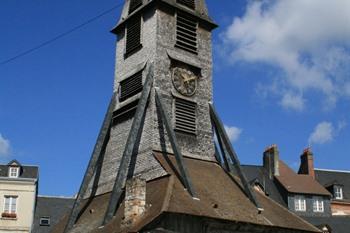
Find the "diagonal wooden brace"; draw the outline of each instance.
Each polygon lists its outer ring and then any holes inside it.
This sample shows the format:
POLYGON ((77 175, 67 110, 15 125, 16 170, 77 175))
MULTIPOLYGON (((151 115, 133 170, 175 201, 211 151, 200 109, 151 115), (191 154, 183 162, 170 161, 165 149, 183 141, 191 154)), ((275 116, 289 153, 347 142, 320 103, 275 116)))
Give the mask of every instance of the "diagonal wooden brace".
POLYGON ((175 133, 173 129, 170 124, 170 120, 168 116, 165 112, 164 110, 164 106, 160 97, 157 91, 158 90, 155 90, 155 94, 157 107, 158 107, 163 121, 170 141, 173 151, 175 155, 176 161, 178 165, 182 179, 186 188, 192 197, 196 196, 195 192, 193 188, 191 180, 184 163, 182 154, 177 142, 175 133))
POLYGON ((81 203, 84 197, 98 165, 99 158, 102 156, 102 153, 108 141, 112 120, 113 113, 116 103, 116 94, 114 93, 112 97, 109 105, 108 110, 105 116, 102 127, 100 131, 91 157, 88 165, 82 182, 77 196, 73 205, 73 207, 70 213, 68 221, 65 227, 64 233, 68 232, 72 229, 78 218, 80 209, 81 203))
POLYGON ((144 85, 140 100, 137 107, 136 111, 130 131, 127 140, 126 144, 120 164, 117 175, 112 192, 108 206, 102 225, 107 224, 114 216, 124 189, 126 182, 132 156, 137 156, 133 154, 134 149, 139 146, 136 142, 138 142, 141 136, 142 128, 144 117, 146 113, 146 109, 152 86, 153 82, 153 65, 151 64, 148 69, 147 77, 144 85))
POLYGON ((257 208, 260 211, 264 210, 260 207, 260 206, 253 191, 252 190, 250 185, 248 184, 247 179, 245 175, 242 170, 238 157, 231 144, 228 136, 221 121, 212 104, 209 104, 210 109, 210 113, 211 119, 219 141, 221 140, 220 146, 222 151, 231 159, 241 181, 245 192, 248 197, 251 201, 257 208))

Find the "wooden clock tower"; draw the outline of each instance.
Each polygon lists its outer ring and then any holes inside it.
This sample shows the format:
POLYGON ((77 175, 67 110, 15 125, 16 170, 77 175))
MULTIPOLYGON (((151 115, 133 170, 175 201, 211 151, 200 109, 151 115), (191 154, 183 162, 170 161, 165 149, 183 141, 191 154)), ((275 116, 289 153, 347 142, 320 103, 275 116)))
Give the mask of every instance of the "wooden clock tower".
POLYGON ((289 230, 267 232, 298 232, 281 220, 291 217, 295 220, 297 227, 311 233, 316 230, 285 210, 273 205, 264 196, 259 199, 246 180, 236 155, 228 139, 222 123, 218 117, 212 104, 212 31, 216 26, 209 16, 205 0, 126 0, 119 22, 112 32, 117 35, 116 64, 114 91, 107 113, 72 211, 57 225, 53 232, 57 233, 94 232, 184 232, 188 233, 241 232, 264 232, 269 229, 269 219, 263 213, 265 208, 276 208, 281 212, 270 212, 277 219, 275 225, 289 230), (216 148, 214 141, 214 132, 217 136, 220 152, 216 148))

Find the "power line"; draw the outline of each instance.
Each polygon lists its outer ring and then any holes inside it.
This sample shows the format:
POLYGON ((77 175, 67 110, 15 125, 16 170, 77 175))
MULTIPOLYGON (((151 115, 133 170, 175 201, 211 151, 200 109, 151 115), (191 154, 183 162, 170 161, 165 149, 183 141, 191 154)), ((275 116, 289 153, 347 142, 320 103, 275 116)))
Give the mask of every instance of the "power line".
POLYGON ((22 52, 10 58, 0 62, 0 66, 7 64, 17 59, 27 55, 48 45, 70 34, 87 25, 106 15, 116 9, 122 6, 125 3, 120 3, 96 16, 91 18, 84 22, 60 34, 36 46, 22 52))

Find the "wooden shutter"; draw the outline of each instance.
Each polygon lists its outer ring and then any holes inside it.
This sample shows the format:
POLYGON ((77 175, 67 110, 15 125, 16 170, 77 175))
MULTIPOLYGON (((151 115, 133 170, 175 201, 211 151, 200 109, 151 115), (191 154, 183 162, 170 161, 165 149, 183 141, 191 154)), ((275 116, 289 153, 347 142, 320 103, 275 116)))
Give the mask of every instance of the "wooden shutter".
POLYGON ((130 0, 129 10, 129 14, 136 10, 138 8, 142 5, 142 0, 130 0))
POLYGON ((141 16, 136 16, 138 17, 131 18, 127 24, 126 52, 126 55, 128 55, 141 47, 141 16))
POLYGON ((196 107, 197 109, 196 103, 191 102, 183 99, 175 98, 175 130, 191 134, 196 134, 196 107))
POLYGON ((197 24, 196 20, 192 17, 188 15, 186 15, 182 13, 177 13, 176 37, 176 47, 180 48, 193 53, 197 54, 197 24))
POLYGON ((120 93, 119 100, 122 101, 123 101, 133 96, 142 91, 143 87, 142 80, 142 71, 141 71, 137 73, 128 78, 120 83, 120 93))
POLYGON ((177 3, 179 3, 188 7, 192 9, 195 9, 195 0, 177 0, 177 3))

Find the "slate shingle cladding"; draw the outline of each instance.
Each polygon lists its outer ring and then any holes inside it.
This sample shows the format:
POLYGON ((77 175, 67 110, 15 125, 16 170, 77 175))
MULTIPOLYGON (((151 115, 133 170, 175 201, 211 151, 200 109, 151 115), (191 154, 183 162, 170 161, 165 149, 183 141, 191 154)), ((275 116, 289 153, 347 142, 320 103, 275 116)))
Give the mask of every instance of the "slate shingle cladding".
POLYGON ((311 223, 316 226, 322 226, 327 225, 331 228, 332 232, 333 233, 349 233, 350 231, 350 216, 333 216, 331 217, 303 217, 305 220, 311 223))
POLYGON ((32 233, 47 233, 51 232, 53 226, 57 224, 62 218, 71 208, 73 206, 74 200, 73 198, 51 197, 38 196, 37 199, 35 214, 34 218, 33 229, 32 233), (40 226, 40 218, 43 217, 50 217, 50 226, 40 226))
MULTIPOLYGON (((20 171, 19 178, 33 179, 37 179, 38 177, 38 168, 37 166, 33 166, 21 165, 21 169, 20 171)), ((9 165, 0 165, 0 178, 3 177, 8 177, 9 167, 9 165)))
POLYGON ((327 170, 315 169, 316 179, 316 180, 320 183, 325 187, 331 186, 331 185, 335 184, 342 185, 343 189, 343 196, 344 200, 346 200, 350 202, 350 172, 334 171, 327 170))

